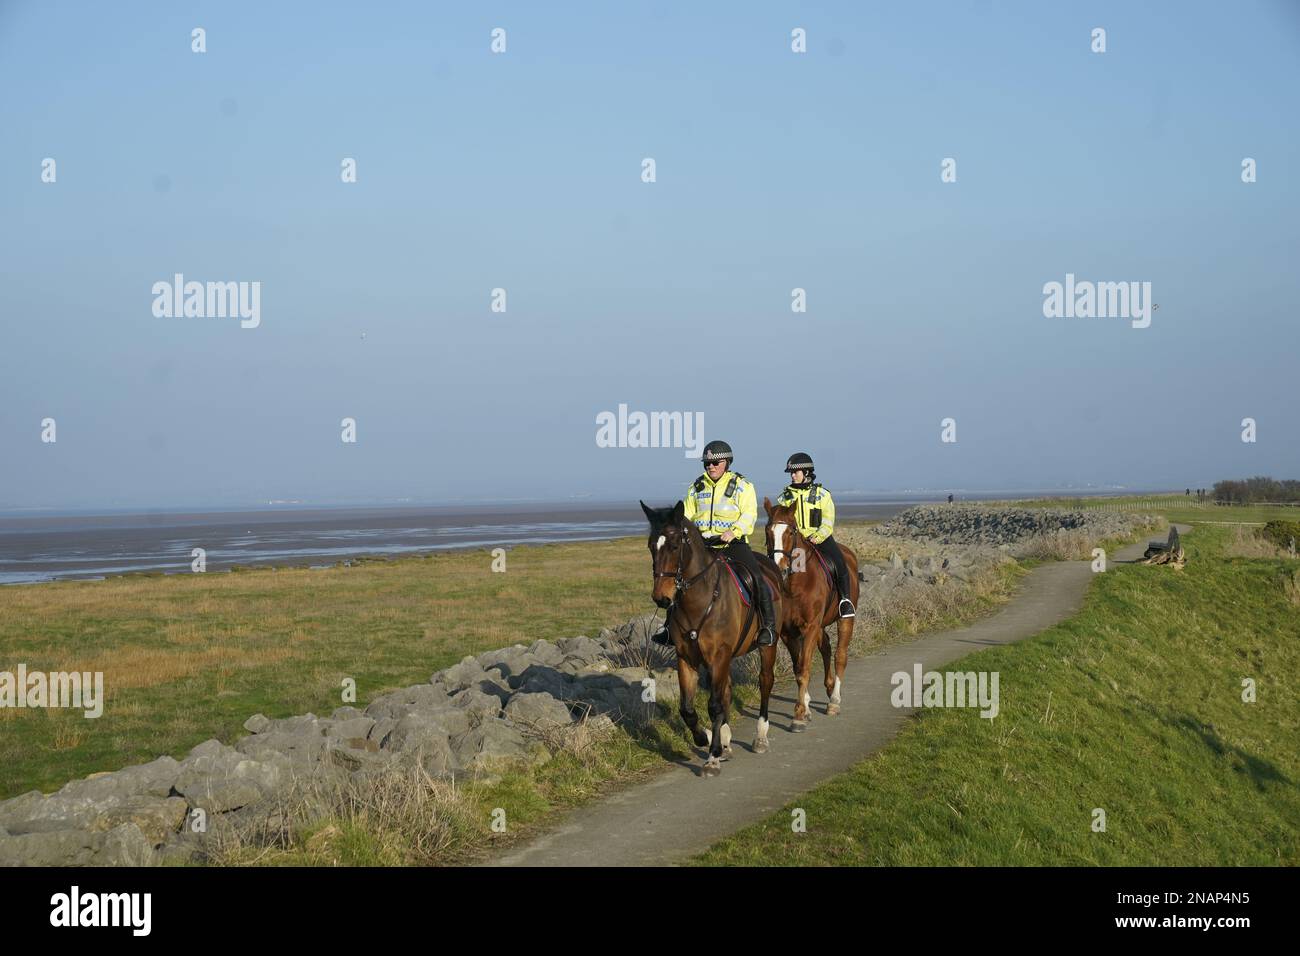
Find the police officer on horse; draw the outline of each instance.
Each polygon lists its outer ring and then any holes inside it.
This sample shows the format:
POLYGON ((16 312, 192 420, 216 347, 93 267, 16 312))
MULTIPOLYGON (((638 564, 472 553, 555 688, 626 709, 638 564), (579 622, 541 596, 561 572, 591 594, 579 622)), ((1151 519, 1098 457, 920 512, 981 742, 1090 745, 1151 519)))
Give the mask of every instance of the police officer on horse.
MULTIPOLYGON (((748 542, 757 520, 757 499, 753 484, 742 475, 730 469, 734 455, 731 448, 725 441, 712 441, 705 446, 702 457, 705 472, 690 485, 684 499, 685 518, 693 522, 710 545, 748 571, 751 576, 753 599, 760 613, 760 628, 757 643, 763 647, 776 643, 775 624, 771 595, 748 542)), ((652 637, 657 644, 670 644, 667 619, 663 628, 652 637)))
POLYGON ((832 567, 840 600, 838 611, 841 618, 855 617, 855 610, 850 597, 848 572, 842 552, 832 536, 835 517, 835 507, 829 491, 816 482, 813 459, 805 453, 799 452, 791 455, 784 470, 791 475, 791 482, 777 499, 778 506, 794 506, 798 531, 812 543, 832 567))

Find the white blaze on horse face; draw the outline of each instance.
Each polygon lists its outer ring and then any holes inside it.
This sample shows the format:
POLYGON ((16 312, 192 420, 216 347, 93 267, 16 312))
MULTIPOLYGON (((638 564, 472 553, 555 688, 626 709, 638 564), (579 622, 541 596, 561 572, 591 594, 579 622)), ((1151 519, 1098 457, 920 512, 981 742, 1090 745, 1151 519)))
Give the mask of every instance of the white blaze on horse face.
POLYGON ((778 564, 784 559, 783 550, 783 538, 786 527, 786 524, 776 524, 773 527, 775 557, 778 564))
POLYGON ((660 535, 656 543, 656 551, 660 550, 666 541, 666 537, 664 535, 660 535))

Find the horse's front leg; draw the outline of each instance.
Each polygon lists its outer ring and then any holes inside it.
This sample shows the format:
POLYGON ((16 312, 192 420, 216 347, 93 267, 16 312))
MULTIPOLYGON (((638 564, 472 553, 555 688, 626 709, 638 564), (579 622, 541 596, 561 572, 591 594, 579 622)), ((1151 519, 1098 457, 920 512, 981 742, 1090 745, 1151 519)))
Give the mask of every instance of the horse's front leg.
POLYGON ((774 644, 760 648, 761 667, 760 674, 760 704, 756 735, 753 749, 755 753, 766 753, 770 747, 768 732, 770 727, 769 716, 769 705, 771 693, 774 683, 774 671, 778 645, 774 644))
POLYGON ((817 640, 820 630, 815 623, 807 623, 802 629, 800 644, 800 657, 796 668, 797 690, 797 700, 793 718, 792 731, 798 733, 806 730, 811 717, 809 685, 813 655, 817 647, 817 640))
POLYGON ((836 715, 839 711, 839 693, 835 670, 835 658, 830 640, 824 626, 820 638, 819 646, 824 668, 824 684, 828 698, 827 715, 836 715))
POLYGON ((828 714, 839 714, 841 706, 841 693, 843 677, 846 669, 848 649, 854 630, 855 619, 851 618, 838 619, 835 655, 835 674, 831 690, 828 714))
POLYGON ((710 684, 709 711, 712 722, 709 756, 704 765, 704 776, 717 776, 721 771, 721 759, 731 754, 729 718, 731 691, 729 662, 717 662, 710 669, 710 684))
POLYGON ((679 703, 679 711, 695 746, 703 748, 710 744, 710 738, 701 727, 694 703, 698 682, 698 674, 695 665, 687 661, 683 655, 679 655, 677 663, 680 696, 679 703))

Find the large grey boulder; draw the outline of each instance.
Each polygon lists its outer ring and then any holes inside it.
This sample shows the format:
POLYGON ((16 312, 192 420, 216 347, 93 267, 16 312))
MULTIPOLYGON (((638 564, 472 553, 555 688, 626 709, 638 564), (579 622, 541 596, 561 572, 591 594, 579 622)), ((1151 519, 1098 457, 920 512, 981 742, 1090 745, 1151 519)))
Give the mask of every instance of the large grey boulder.
MULTIPOLYGON (((379 721, 385 719, 400 719, 410 713, 449 706, 448 685, 439 682, 410 687, 381 696, 370 703, 365 709, 364 715, 379 721)), ((480 672, 479 679, 483 678, 480 672)))
POLYGON ((508 700, 513 692, 513 688, 508 683, 502 672, 494 668, 486 672, 486 677, 472 685, 472 689, 494 696, 503 704, 508 700))
POLYGON ((270 720, 267 728, 263 733, 277 732, 291 734, 322 735, 324 728, 322 722, 313 714, 270 720))
POLYGON ((125 823, 105 832, 66 829, 17 835, 0 841, 0 866, 147 866, 156 862, 152 844, 136 825, 125 823))
POLYGON ((641 716, 648 705, 641 701, 644 688, 642 682, 646 675, 643 668, 624 668, 601 672, 592 672, 579 675, 577 683, 575 699, 590 704, 595 713, 605 713, 616 717, 626 717, 641 716))
POLYGON ((180 764, 167 755, 145 764, 110 773, 99 773, 82 780, 72 781, 55 793, 47 797, 34 790, 0 806, 0 823, 12 834, 19 834, 88 827, 110 810, 135 797, 166 797, 178 776, 180 764))
POLYGON ((399 721, 382 743, 383 748, 397 752, 417 748, 430 739, 445 739, 464 733, 470 729, 469 715, 464 710, 453 710, 432 714, 411 714, 399 721))
POLYGON ((477 659, 472 656, 467 656, 458 664, 434 675, 435 679, 446 687, 449 692, 454 693, 467 687, 484 678, 484 669, 477 659))
POLYGON ((124 824, 134 824, 153 847, 161 845, 172 835, 179 831, 187 813, 187 801, 180 797, 146 796, 131 797, 108 810, 92 823, 91 830, 112 830, 124 824))
POLYGON ((12 811, 6 815, 4 825, 11 834, 18 835, 62 830, 87 828, 99 814, 105 811, 117 801, 68 798, 51 795, 34 803, 21 815, 12 811))
POLYGON ((548 694, 520 692, 514 695, 507 704, 504 710, 505 717, 517 726, 524 729, 533 728, 546 728, 571 724, 572 718, 568 706, 548 694))
POLYGON ((31 790, 20 795, 0 802, 0 827, 4 827, 10 834, 16 832, 15 826, 31 817, 36 807, 45 799, 45 795, 39 790, 31 790))
POLYGON ((450 742, 450 737, 469 732, 469 716, 462 710, 449 710, 436 713, 412 714, 402 719, 383 739, 384 752, 400 755, 402 759, 415 761, 430 775, 436 777, 450 776, 461 767, 450 742))
POLYGON ((543 639, 538 639, 528 649, 528 653, 533 659, 534 665, 554 666, 563 662, 565 654, 557 645, 543 639))
POLYGON ((478 655, 477 661, 486 671, 498 671, 502 681, 514 675, 521 673, 531 665, 538 662, 523 645, 517 644, 510 647, 498 649, 478 655))
MULTIPOLYGON (((246 806, 275 793, 283 781, 287 782, 288 757, 270 752, 263 753, 261 760, 250 759, 246 755, 215 740, 209 740, 195 747, 182 763, 174 789, 188 800, 190 806, 203 809, 209 813, 220 813, 246 806)), ((265 734, 244 740, 257 740, 265 734)))
POLYGON ((358 716, 348 719, 335 721, 326 732, 326 737, 335 738, 346 742, 355 739, 365 740, 376 723, 374 718, 363 716, 358 716))
POLYGON ((496 717, 500 714, 502 707, 501 699, 497 695, 488 694, 476 688, 467 688, 452 697, 452 703, 454 707, 463 711, 467 716, 472 726, 484 720, 496 717))
POLYGON ((489 719, 450 741, 459 763, 466 768, 476 770, 486 769, 505 761, 528 758, 532 747, 520 731, 499 719, 489 719))
POLYGON ((529 693, 545 693, 560 700, 572 699, 575 695, 576 678, 574 674, 559 670, 552 666, 533 665, 512 681, 518 680, 517 689, 529 693))
POLYGON ((324 736, 314 733, 290 733, 271 731, 239 739, 233 748, 241 754, 258 761, 278 763, 281 757, 287 759, 294 769, 300 772, 317 766, 323 758, 328 741, 324 736))
POLYGON ((145 764, 128 767, 115 772, 94 774, 82 780, 70 782, 58 791, 55 795, 77 799, 104 800, 139 795, 165 796, 169 794, 180 769, 180 763, 170 756, 164 756, 145 764))
POLYGON ((263 714, 259 713, 250 717, 244 722, 243 727, 251 733, 256 734, 264 733, 269 729, 271 721, 263 714))
POLYGON ((606 649, 600 644, 590 638, 583 636, 559 639, 556 644, 560 651, 564 654, 566 661, 577 661, 584 665, 592 665, 606 655, 606 649))

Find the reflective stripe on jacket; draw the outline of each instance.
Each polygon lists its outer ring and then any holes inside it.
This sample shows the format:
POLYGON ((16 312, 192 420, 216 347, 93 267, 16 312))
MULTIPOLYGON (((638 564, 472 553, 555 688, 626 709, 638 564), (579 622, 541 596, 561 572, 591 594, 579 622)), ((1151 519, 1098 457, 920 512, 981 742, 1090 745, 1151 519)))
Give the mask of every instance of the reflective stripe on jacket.
POLYGON ((753 531, 757 518, 756 492, 752 483, 741 474, 727 470, 715 483, 705 474, 691 484, 684 499, 685 517, 693 522, 704 536, 718 536, 729 530, 734 531, 736 538, 747 539, 753 531), (730 487, 732 494, 726 494, 730 487))

